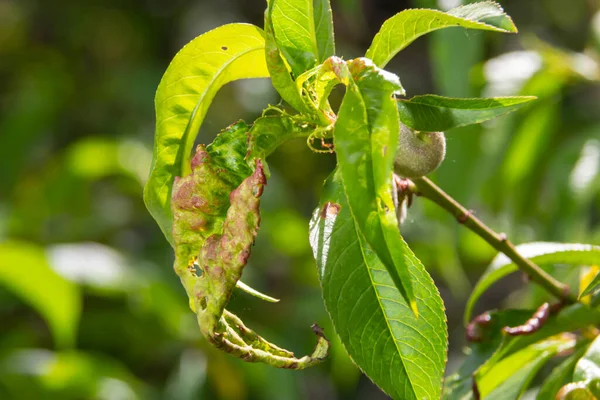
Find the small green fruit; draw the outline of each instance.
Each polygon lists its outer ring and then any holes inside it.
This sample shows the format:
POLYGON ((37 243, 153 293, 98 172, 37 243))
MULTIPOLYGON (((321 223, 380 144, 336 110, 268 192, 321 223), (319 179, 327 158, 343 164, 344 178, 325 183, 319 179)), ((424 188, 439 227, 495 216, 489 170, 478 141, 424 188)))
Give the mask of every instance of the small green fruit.
POLYGON ((398 146, 394 163, 394 169, 395 173, 403 177, 410 178, 415 178, 424 176, 436 170, 444 159, 446 150, 445 141, 445 136, 443 132, 423 132, 415 131, 403 124, 400 124, 400 132, 398 146))

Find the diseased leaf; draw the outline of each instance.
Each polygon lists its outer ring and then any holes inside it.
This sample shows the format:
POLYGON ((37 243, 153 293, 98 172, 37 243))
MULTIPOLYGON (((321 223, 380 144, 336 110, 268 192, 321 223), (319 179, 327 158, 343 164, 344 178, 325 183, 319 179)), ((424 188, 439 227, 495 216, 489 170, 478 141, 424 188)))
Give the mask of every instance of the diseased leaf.
POLYGON ((571 336, 565 335, 563 336, 556 336, 533 344, 505 358, 496 364, 483 375, 478 372, 476 376, 478 390, 481 398, 492 400, 513 400, 519 398, 539 370, 547 361, 558 353, 575 348, 576 340, 571 336))
POLYGON ((270 0, 273 8, 269 7, 273 31, 277 46, 289 64, 295 77, 312 68, 334 54, 334 48, 333 25, 329 0, 270 0))
MULTIPOLYGON (((600 264, 600 246, 581 244, 571 244, 544 242, 534 242, 523 244, 517 246, 517 250, 520 254, 538 264, 567 264, 576 266, 585 265, 593 265, 600 264)), ((517 266, 510 261, 504 254, 499 254, 492 262, 486 270, 474 288, 470 296, 465 309, 464 319, 465 325, 471 318, 471 314, 474 306, 479 298, 492 284, 511 273, 518 270, 517 266)))
POLYGON ((12 241, 0 242, 0 285, 6 288, 32 307, 41 314, 48 324, 57 347, 64 348, 69 348, 75 345, 81 310, 81 294, 78 286, 57 274, 50 266, 44 250, 38 246, 24 242, 12 241))
POLYGON ((582 346, 570 356, 553 369, 549 376, 544 381, 537 396, 537 400, 555 400, 557 394, 562 386, 570 382, 576 364, 586 350, 586 346, 582 346))
POLYGON ((404 295, 416 315, 418 314, 412 287, 413 283, 409 274, 401 237, 397 228, 396 211, 392 199, 392 164, 399 132, 399 120, 393 102, 392 93, 403 88, 396 76, 381 70, 366 59, 358 59, 352 60, 346 70, 346 64, 332 58, 331 66, 342 82, 347 82, 346 94, 340 107, 334 130, 334 142, 341 180, 351 210, 359 231, 376 253, 390 274, 396 286, 404 295))
POLYGON ((279 115, 269 115, 258 118, 252 126, 248 135, 248 139, 246 161, 252 163, 256 158, 264 159, 283 143, 289 140, 296 138, 308 137, 311 132, 315 129, 315 126, 301 121, 296 121, 292 116, 285 114, 279 115))
MULTIPOLYGON (((175 180, 173 188, 172 205, 174 220, 175 261, 174 268, 181 280, 190 300, 190 307, 196 314, 202 334, 214 346, 248 362, 263 362, 280 368, 301 369, 319 362, 326 357, 329 344, 319 329, 314 330, 318 337, 318 344, 312 355, 298 359, 290 352, 271 344, 245 326, 241 320, 225 309, 234 288, 239 281, 250 254, 260 221, 259 202, 266 180, 262 161, 253 154, 247 154, 248 126, 241 121, 220 134, 210 146, 199 145, 191 162, 192 174, 175 180), (254 163, 253 168, 247 163, 254 163)), ((257 154, 265 155, 256 145, 257 154)))
POLYGON ((172 207, 174 220, 173 225, 173 235, 175 242, 175 271, 180 277, 190 299, 193 299, 193 282, 195 282, 195 273, 193 266, 204 243, 210 236, 221 234, 230 204, 230 193, 242 183, 253 172, 244 160, 247 138, 246 133, 249 128, 244 122, 239 122, 219 134, 210 146, 199 145, 191 162, 193 173, 183 178, 176 177, 173 188, 172 207))
POLYGON ((165 73, 157 90, 155 101, 156 113, 156 122, 155 143, 150 177, 144 190, 144 198, 147 208, 158 223, 169 242, 173 245, 170 203, 172 187, 175 177, 189 174, 189 160, 195 139, 211 102, 219 89, 227 83, 239 79, 265 77, 269 76, 265 61, 264 48, 265 43, 262 30, 252 25, 244 24, 228 24, 207 32, 188 43, 175 57, 165 73))
POLYGON ((375 37, 365 56, 371 59, 378 66, 382 68, 399 52, 419 37, 427 33, 440 29, 459 26, 464 28, 503 32, 518 32, 510 18, 497 3, 486 1, 466 5, 455 8, 445 13, 441 11, 429 9, 411 9, 403 11, 386 20, 375 37))
POLYGON ((311 220, 310 241, 316 259, 326 307, 336 330, 353 361, 383 390, 394 399, 435 399, 440 397, 441 383, 446 361, 447 331, 443 304, 436 287, 427 272, 405 243, 401 241, 409 275, 413 281, 416 301, 420 313, 419 318, 415 318, 409 304, 395 285, 394 281, 382 262, 360 232, 343 190, 339 169, 326 183, 319 207, 315 211, 311 220))
POLYGON ((428 132, 443 131, 463 126, 480 123, 497 117, 515 110, 536 98, 528 96, 515 97, 479 98, 466 99, 450 98, 434 95, 422 95, 406 100, 400 99, 397 104, 401 122, 415 130, 428 132))

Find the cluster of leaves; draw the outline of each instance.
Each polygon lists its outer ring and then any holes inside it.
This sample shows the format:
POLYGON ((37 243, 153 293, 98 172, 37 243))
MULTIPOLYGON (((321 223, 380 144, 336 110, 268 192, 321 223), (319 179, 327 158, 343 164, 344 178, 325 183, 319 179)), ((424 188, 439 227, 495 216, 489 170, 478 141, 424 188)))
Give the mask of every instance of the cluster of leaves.
MULTIPOLYGON (((430 9, 403 11, 385 22, 363 58, 346 61, 335 56, 331 11, 328 0, 270 0, 265 16, 265 31, 247 24, 227 24, 196 38, 178 53, 163 77, 156 96, 157 127, 151 175, 143 194, 148 208, 176 251, 175 269, 190 299, 190 308, 197 313, 201 331, 211 344, 248 361, 261 361, 278 367, 300 369, 324 359, 329 345, 317 327, 318 344, 313 355, 296 359, 292 353, 266 342, 225 308, 235 286, 264 299, 273 300, 239 282, 260 222, 258 201, 269 173, 263 159, 289 138, 306 137, 311 148, 320 139, 321 151, 336 151, 337 167, 326 182, 322 199, 311 220, 310 237, 321 280, 325 302, 336 330, 352 359, 380 388, 395 398, 439 398, 446 361, 447 333, 443 303, 432 279, 399 234, 395 210, 392 166, 401 122, 418 131, 441 131, 485 121, 525 105, 532 97, 512 97, 481 99, 459 99, 430 95, 397 100, 405 92, 397 76, 382 69, 394 56, 422 34, 454 26, 500 32, 517 32, 511 20, 496 3, 486 2, 462 6, 445 13, 430 9), (223 131, 210 146, 199 145, 192 158, 194 141, 213 97, 224 84, 238 79, 268 77, 292 111, 270 105, 262 116, 250 126, 240 122, 223 131), (334 87, 341 84, 347 89, 337 114, 329 105, 328 97, 334 87)), ((597 321, 586 305, 578 304, 559 313, 535 334, 525 338, 486 339, 487 358, 473 351, 479 363, 470 362, 471 371, 453 378, 446 392, 453 399, 466 386, 466 395, 473 395, 470 384, 473 375, 480 394, 505 396, 509 387, 517 397, 544 361, 557 354, 577 347, 572 337, 554 337, 557 333, 578 329, 597 321), (530 373, 515 375, 498 374, 518 360, 530 373), (574 322, 568 329, 552 320, 564 318, 574 322), (575 318, 568 312, 585 314, 586 318, 575 318)), ((560 249, 553 245, 540 256, 552 254, 551 263, 589 264, 598 262, 598 247, 560 249)), ((472 302, 491 283, 515 269, 512 264, 496 262, 477 289, 472 302)), ((513 319, 501 319, 499 326, 513 325, 513 319)))

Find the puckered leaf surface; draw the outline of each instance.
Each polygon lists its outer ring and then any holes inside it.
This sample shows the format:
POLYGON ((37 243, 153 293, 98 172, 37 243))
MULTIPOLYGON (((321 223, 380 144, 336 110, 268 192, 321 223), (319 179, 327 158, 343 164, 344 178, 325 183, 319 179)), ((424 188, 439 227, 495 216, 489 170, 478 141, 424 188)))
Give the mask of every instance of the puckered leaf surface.
POLYGON ((156 126, 154 152, 150 176, 144 190, 144 198, 147 208, 158 223, 169 242, 173 245, 172 232, 172 214, 170 208, 170 202, 174 177, 190 174, 189 160, 196 137, 211 102, 219 89, 227 83, 239 79, 269 77, 264 52, 265 42, 262 30, 250 24, 227 24, 205 33, 190 42, 175 56, 164 75, 158 87, 155 100, 156 116, 156 126))

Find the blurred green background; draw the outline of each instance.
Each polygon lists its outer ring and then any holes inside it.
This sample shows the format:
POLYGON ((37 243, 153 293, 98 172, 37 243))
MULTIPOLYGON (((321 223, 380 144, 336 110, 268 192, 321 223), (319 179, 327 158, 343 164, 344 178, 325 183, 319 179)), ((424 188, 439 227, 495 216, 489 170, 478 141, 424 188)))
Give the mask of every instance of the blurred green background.
MULTIPOLYGON (((178 49, 194 37, 225 22, 249 22, 262 26, 263 0, 54 0, 0 0, 0 399, 269 399, 386 399, 354 366, 337 340, 325 310, 307 236, 309 215, 318 201, 322 181, 334 167, 334 156, 312 154, 302 140, 284 145, 269 159, 272 175, 262 201, 263 223, 243 281, 283 301, 270 305, 236 290, 230 306, 248 325, 276 343, 305 355, 315 343, 309 326, 317 321, 333 341, 331 358, 320 366, 296 373, 243 362, 211 348, 201 336, 183 290, 172 270, 173 252, 143 205, 142 188, 149 172, 154 130, 153 95, 163 72, 178 49)), ((448 131, 448 157, 433 179, 495 229, 506 233, 516 243, 538 240, 600 244, 600 0, 509 0, 501 2, 520 30, 519 36, 451 29, 417 40, 387 67, 400 76, 409 96, 430 93, 459 97, 526 94, 540 99, 520 112, 483 125, 448 131)), ((451 345, 448 372, 457 366, 464 343, 461 320, 466 294, 494 255, 494 250, 432 205, 416 198, 402 232, 436 280, 447 307, 451 345)), ((338 54, 347 59, 363 55, 381 22, 408 7, 452 8, 462 2, 455 0, 332 0, 338 54)), ((217 94, 198 139, 207 143, 222 128, 241 118, 251 122, 267 104, 280 101, 267 79, 231 83, 217 94)), ((520 276, 512 276, 486 294, 478 310, 513 304, 521 307, 540 300, 538 292, 524 294, 520 276)))

